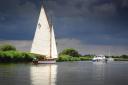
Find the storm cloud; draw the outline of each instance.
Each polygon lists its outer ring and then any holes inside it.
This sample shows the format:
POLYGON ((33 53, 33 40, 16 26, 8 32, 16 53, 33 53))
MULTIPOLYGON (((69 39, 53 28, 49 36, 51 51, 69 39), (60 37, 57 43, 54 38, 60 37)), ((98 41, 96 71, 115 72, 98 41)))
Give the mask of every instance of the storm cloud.
MULTIPOLYGON (((76 40, 80 42, 79 44, 75 44, 74 47, 77 46, 78 49, 82 49, 84 50, 80 50, 83 54, 85 49, 86 53, 90 53, 94 51, 99 47, 103 50, 106 47, 111 47, 111 49, 118 48, 118 50, 114 51, 113 50, 114 54, 119 53, 124 54, 122 53, 127 54, 128 50, 127 51, 128 45, 128 16, 128 1, 126 0, 10 0, 12 1, 6 0, 1 0, 0 3, 0 39, 1 41, 10 40, 17 40, 22 41, 26 40, 28 41, 32 41, 36 27, 41 5, 43 4, 44 7, 49 18, 49 20, 51 15, 53 18, 52 20, 54 25, 55 33, 57 40, 58 45, 59 43, 59 49, 64 49, 63 45, 61 48, 61 42, 62 44, 64 39, 65 47, 69 46, 68 45, 69 39, 71 44, 72 41, 72 44, 75 43, 73 40, 76 40), (92 49, 88 51, 87 52, 87 49, 92 49)), ((106 51, 103 52, 100 50, 94 53, 105 53, 106 51)), ((30 47, 31 45, 26 49, 30 47)))

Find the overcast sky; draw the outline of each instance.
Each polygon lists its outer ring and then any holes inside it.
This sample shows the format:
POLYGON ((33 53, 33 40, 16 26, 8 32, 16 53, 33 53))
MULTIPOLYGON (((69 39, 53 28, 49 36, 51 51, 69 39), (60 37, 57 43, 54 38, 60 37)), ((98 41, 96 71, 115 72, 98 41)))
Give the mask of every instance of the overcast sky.
POLYGON ((29 50, 31 46, 31 42, 33 38, 36 27, 37 22, 42 2, 48 16, 52 16, 53 18, 52 20, 54 25, 55 33, 58 45, 58 49, 59 51, 63 49, 63 48, 70 47, 76 48, 80 53, 85 54, 93 53, 98 54, 108 54, 108 50, 110 49, 112 55, 128 54, 128 0, 0 0, 0 42, 1 44, 6 43, 12 43, 18 46, 18 49, 23 50, 29 50), (21 46, 19 46, 19 42, 21 46))

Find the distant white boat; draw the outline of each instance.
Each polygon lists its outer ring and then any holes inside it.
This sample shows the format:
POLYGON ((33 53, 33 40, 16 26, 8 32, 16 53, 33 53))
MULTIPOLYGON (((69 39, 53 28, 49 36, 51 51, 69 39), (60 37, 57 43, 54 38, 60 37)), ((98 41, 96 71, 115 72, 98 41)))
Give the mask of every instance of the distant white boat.
POLYGON ((112 62, 110 61, 114 61, 114 59, 112 57, 110 57, 106 59, 108 60, 106 61, 112 62))
POLYGON ((106 62, 107 60, 105 56, 103 55, 96 55, 98 56, 93 56, 95 57, 91 60, 94 62, 106 62))
POLYGON ((114 61, 114 60, 111 56, 110 51, 110 47, 109 50, 109 57, 107 59, 108 62, 114 61))
POLYGON ((54 31, 52 23, 51 24, 49 23, 44 9, 42 5, 41 9, 39 19, 38 21, 36 30, 33 42, 32 44, 31 53, 38 54, 42 56, 40 60, 38 59, 39 60, 35 59, 34 62, 35 63, 42 63, 40 64, 46 63, 44 64, 50 63, 54 63, 56 62, 56 58, 58 58, 56 43, 55 38, 54 31))

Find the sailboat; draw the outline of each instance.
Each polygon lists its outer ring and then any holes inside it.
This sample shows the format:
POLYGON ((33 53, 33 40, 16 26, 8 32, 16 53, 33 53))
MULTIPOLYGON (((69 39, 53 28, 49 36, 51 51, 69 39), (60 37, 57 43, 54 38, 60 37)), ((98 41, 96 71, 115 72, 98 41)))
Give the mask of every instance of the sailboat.
POLYGON ((37 63, 55 63, 57 58, 58 58, 56 43, 55 38, 54 32, 53 25, 49 23, 48 19, 43 6, 42 5, 41 9, 37 25, 35 34, 32 45, 31 49, 31 53, 37 54, 42 56, 42 59, 37 61, 39 62, 37 63))
POLYGON ((108 62, 114 61, 114 60, 111 56, 110 51, 110 47, 109 50, 109 57, 107 59, 108 62))

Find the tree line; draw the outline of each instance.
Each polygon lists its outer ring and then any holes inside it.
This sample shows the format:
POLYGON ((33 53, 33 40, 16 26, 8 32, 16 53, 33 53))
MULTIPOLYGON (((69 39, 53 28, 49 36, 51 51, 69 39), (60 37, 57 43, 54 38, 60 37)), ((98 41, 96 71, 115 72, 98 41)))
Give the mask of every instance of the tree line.
MULTIPOLYGON (((40 55, 34 54, 27 52, 22 52, 17 50, 15 46, 7 44, 3 45, 1 45, 0 48, 0 62, 30 62, 34 61, 32 60, 36 58, 39 59, 43 57, 40 55)), ((61 53, 60 51, 59 56, 57 60, 58 61, 84 61, 93 60, 91 59, 95 56, 93 55, 81 55, 78 51, 73 48, 68 48, 64 49, 61 53)), ((118 61, 128 61, 128 55, 123 55, 119 56, 111 56, 111 57, 118 61)), ((106 57, 110 57, 110 56, 106 56, 106 57)))

